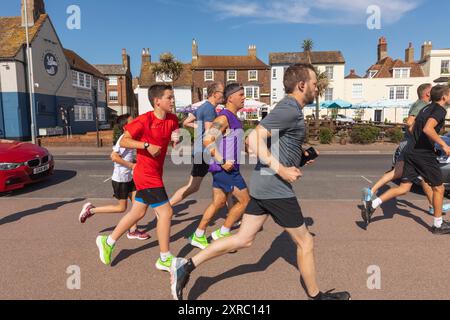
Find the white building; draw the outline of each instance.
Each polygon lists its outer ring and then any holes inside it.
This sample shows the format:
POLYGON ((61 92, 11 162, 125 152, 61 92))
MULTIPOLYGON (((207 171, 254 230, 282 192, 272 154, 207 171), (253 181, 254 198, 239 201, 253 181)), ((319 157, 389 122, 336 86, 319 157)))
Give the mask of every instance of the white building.
POLYGON ((175 103, 177 109, 186 107, 192 104, 192 75, 191 64, 183 64, 183 71, 179 79, 174 82, 168 77, 164 75, 155 77, 152 70, 154 63, 151 62, 150 49, 144 49, 142 53, 142 62, 140 75, 137 88, 135 88, 134 92, 138 97, 138 107, 140 115, 153 110, 148 97, 148 89, 155 84, 162 84, 166 83, 174 86, 175 103))

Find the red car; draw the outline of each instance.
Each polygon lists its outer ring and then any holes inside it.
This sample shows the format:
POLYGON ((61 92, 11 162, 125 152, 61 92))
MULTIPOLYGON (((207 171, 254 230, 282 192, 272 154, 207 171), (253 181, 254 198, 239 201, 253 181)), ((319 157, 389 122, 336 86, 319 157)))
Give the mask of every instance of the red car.
POLYGON ((48 177, 53 174, 54 166, 53 156, 46 149, 33 144, 6 140, 0 140, 0 192, 6 192, 22 188, 26 185, 40 181, 48 177))

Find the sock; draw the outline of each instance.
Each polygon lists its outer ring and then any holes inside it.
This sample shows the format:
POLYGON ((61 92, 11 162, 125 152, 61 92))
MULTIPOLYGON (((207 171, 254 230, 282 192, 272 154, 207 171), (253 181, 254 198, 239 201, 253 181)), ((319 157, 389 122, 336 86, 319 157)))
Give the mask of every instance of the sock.
POLYGON ((108 236, 107 240, 107 244, 111 247, 113 247, 115 245, 116 241, 111 238, 111 236, 108 236))
POLYGON ((434 218, 434 226, 437 228, 441 228, 441 227, 443 223, 443 218, 441 217, 439 218, 434 218))
POLYGON ((203 237, 205 234, 205 230, 203 230, 197 229, 195 233, 196 237, 203 237))
POLYGON ((170 251, 166 253, 160 253, 160 257, 163 262, 165 262, 169 259, 168 258, 172 256, 172 254, 170 252, 170 251))
POLYGON ((379 198, 375 199, 372 203, 372 208, 375 209, 376 209, 383 203, 381 199, 379 198))
POLYGON ((186 272, 190 274, 193 270, 195 270, 196 267, 193 262, 192 259, 189 259, 187 263, 185 264, 185 268, 186 272))
POLYGON ((230 232, 230 228, 226 228, 225 226, 222 226, 220 230, 220 232, 222 235, 226 234, 230 232))

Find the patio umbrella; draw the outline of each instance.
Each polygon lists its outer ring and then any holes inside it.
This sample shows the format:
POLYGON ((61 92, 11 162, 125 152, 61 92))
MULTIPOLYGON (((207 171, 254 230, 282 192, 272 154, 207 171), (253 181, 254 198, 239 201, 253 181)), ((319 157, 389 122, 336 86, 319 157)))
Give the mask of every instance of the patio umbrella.
POLYGON ((337 100, 327 101, 322 102, 321 105, 322 108, 331 109, 350 109, 352 106, 352 104, 348 102, 338 99, 337 100))

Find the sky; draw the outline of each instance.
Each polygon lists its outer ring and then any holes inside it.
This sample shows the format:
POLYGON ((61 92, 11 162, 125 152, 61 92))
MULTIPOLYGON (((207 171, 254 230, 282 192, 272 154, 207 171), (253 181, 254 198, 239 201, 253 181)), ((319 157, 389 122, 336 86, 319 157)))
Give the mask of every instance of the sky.
MULTIPOLYGON (((76 52, 92 64, 121 64, 121 48, 126 48, 131 58, 133 76, 139 76, 142 48, 150 48, 153 61, 158 60, 161 53, 172 52, 180 62, 190 62, 192 38, 197 39, 200 55, 247 55, 248 45, 256 45, 259 58, 268 64, 269 53, 302 51, 301 44, 304 39, 313 39, 315 52, 341 50, 346 61, 346 75, 353 68, 361 75, 376 61, 378 37, 387 37, 389 56, 404 59, 406 48, 411 41, 415 48, 415 58, 420 59, 421 44, 431 40, 435 49, 450 48, 450 41, 448 23, 450 15, 450 2, 446 0, 231 0, 207 0, 46 0, 45 5, 63 46, 76 52), (66 24, 70 16, 66 10, 74 4, 80 8, 80 29, 69 29, 66 24), (374 21, 372 13, 380 11, 379 27, 368 29, 367 20, 374 21)), ((20 0, 1 0, 0 16, 20 16, 20 0)))

